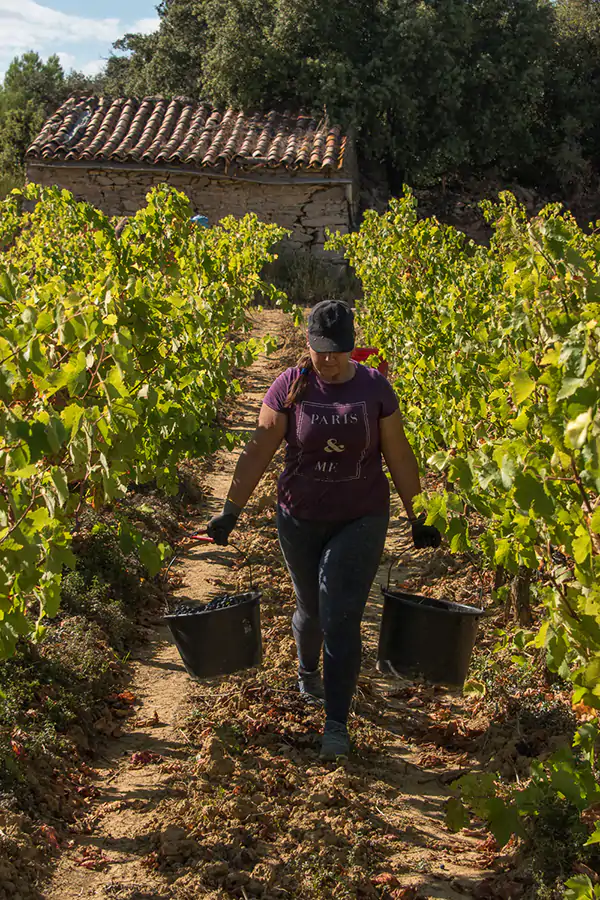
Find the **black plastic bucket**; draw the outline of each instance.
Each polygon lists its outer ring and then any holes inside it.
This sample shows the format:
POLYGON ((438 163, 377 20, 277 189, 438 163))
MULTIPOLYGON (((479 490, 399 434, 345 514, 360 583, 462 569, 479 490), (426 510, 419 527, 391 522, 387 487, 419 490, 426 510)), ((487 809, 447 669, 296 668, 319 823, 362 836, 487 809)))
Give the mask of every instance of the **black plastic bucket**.
POLYGON ((182 615, 166 615, 165 619, 189 676, 199 679, 229 674, 260 665, 262 658, 262 642, 260 616, 260 606, 261 592, 251 592, 236 596, 241 601, 235 605, 198 614, 182 615))
POLYGON ((479 620, 483 614, 483 610, 470 606, 395 590, 383 589, 384 604, 380 630, 378 654, 378 669, 385 674, 395 670, 408 676, 420 675, 432 683, 461 688, 466 677, 476 637, 479 620))

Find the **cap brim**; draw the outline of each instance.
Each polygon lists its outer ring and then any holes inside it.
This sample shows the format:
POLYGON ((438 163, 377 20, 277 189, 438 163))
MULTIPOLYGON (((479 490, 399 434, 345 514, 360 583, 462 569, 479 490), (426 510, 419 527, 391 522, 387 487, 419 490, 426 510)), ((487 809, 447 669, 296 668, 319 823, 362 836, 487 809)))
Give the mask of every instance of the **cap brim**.
POLYGON ((354 348, 354 342, 341 344, 329 338, 320 336, 311 336, 309 339, 309 345, 312 350, 319 353, 332 353, 351 352, 354 348))

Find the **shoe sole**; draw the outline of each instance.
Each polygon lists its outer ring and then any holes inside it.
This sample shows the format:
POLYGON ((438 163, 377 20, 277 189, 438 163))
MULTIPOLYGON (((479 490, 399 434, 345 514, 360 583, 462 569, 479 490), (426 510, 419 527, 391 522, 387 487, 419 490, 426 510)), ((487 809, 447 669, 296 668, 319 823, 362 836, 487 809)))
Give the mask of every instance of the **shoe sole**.
POLYGON ((349 756, 349 752, 338 754, 326 754, 320 753, 319 756, 320 760, 324 762, 337 762, 335 761, 343 762, 348 760, 349 756))
POLYGON ((302 700, 308 704, 313 705, 324 706, 325 702, 324 698, 321 698, 311 694, 305 693, 299 693, 302 700))

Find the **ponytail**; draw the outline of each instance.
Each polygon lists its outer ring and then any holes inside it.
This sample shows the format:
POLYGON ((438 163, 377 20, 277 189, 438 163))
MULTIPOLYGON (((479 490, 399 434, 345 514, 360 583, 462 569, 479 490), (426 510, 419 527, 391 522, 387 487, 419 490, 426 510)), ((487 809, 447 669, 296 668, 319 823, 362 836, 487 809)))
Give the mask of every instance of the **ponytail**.
POLYGON ((297 364, 301 371, 294 381, 291 386, 285 402, 285 407, 290 408, 300 399, 308 383, 308 379, 310 374, 313 370, 312 362, 309 353, 305 353, 298 361, 297 364))

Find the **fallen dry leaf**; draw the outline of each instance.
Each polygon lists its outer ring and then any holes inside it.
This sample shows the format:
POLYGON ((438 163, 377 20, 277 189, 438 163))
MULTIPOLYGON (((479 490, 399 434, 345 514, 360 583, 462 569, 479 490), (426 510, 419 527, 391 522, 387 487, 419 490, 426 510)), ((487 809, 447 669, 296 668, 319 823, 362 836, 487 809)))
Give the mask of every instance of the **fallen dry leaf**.
POLYGON ((135 703, 137 698, 130 690, 125 690, 117 694, 117 699, 125 703, 131 704, 135 703))
POLYGON ((151 727, 157 727, 162 724, 159 718, 157 711, 154 711, 152 717, 145 719, 136 719, 133 723, 134 727, 144 728, 151 727))
POLYGON ((60 845, 58 835, 55 829, 51 826, 44 824, 42 824, 39 829, 40 834, 54 849, 59 849, 60 845))
POLYGON ((98 869, 110 862, 108 858, 100 848, 89 846, 83 849, 82 856, 74 859, 75 864, 83 868, 93 870, 98 869))
POLYGON ((137 768, 143 767, 150 764, 158 763, 162 761, 162 756, 147 750, 134 752, 131 756, 130 761, 132 767, 137 768))
POLYGON ((391 897, 395 900, 416 900, 418 893, 418 887, 412 886, 407 886, 391 891, 391 897))
POLYGON ((573 711, 579 720, 584 722, 593 720, 598 715, 598 711, 588 706, 585 703, 581 702, 573 705, 573 711))
POLYGON ((372 883, 378 885, 384 885, 388 887, 396 887, 400 884, 397 878, 393 873, 388 872, 384 872, 372 878, 372 883))
POLYGON ((593 828, 596 822, 600 820, 600 803, 595 803, 582 812, 581 817, 582 821, 586 824, 591 828, 593 828))

